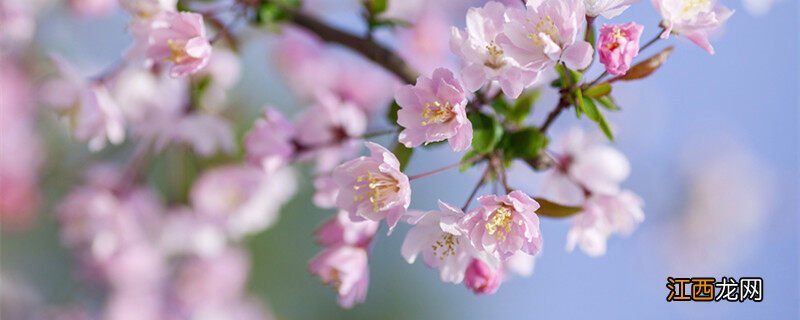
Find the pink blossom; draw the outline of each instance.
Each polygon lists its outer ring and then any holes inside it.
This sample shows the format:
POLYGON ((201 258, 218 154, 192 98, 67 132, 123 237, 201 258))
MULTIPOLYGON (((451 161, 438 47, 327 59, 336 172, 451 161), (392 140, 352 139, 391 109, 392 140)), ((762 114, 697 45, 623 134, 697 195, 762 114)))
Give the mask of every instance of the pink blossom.
POLYGON ((409 223, 415 225, 407 234, 401 248, 401 253, 408 263, 413 263, 421 252, 424 263, 429 267, 439 269, 441 280, 445 282, 460 283, 464 278, 464 273, 469 263, 478 253, 471 245, 465 231, 458 226, 459 220, 464 217, 463 211, 439 200, 439 210, 422 213, 410 213, 409 223))
POLYGON ((4 1, 0 2, 0 49, 15 48, 24 46, 30 41, 34 34, 36 27, 36 23, 32 6, 32 2, 19 0, 20 1, 4 1))
POLYGON ((228 240, 224 222, 209 216, 196 213, 191 208, 185 207, 171 208, 165 216, 160 239, 161 246, 166 253, 173 254, 195 255, 204 257, 218 254, 224 250, 228 240))
POLYGON ((189 12, 175 12, 167 11, 159 14, 149 22, 146 37, 136 40, 145 42, 138 45, 143 46, 146 59, 146 63, 150 65, 161 62, 168 62, 172 64, 169 72, 171 77, 181 77, 198 72, 208 64, 211 56, 212 48, 207 38, 202 15, 189 12))
POLYGON ((538 70, 523 67, 519 62, 506 54, 504 49, 498 42, 498 37, 502 34, 506 20, 505 16, 506 8, 503 4, 492 1, 487 3, 481 8, 470 8, 467 13, 467 26, 464 32, 452 27, 450 49, 464 61, 461 73, 466 89, 470 91, 478 90, 488 82, 495 81, 499 83, 504 93, 513 98, 518 97, 525 87, 532 85, 539 75, 538 70))
POLYGON ((600 62, 605 65, 606 69, 610 74, 618 76, 626 73, 630 67, 634 57, 638 55, 639 51, 639 41, 644 27, 631 21, 630 23, 618 25, 603 25, 600 30, 600 36, 597 44, 600 62))
POLYGON ((714 48, 710 43, 708 38, 715 31, 721 27, 734 12, 726 7, 718 4, 716 0, 653 0, 654 5, 661 15, 663 19, 662 24, 665 28, 660 38, 667 39, 671 33, 679 35, 684 35, 693 42, 705 50, 710 54, 714 54, 714 48))
POLYGON ((350 214, 345 211, 340 210, 335 216, 327 221, 317 229, 315 233, 317 242, 326 247, 342 245, 346 245, 365 248, 369 246, 379 227, 378 222, 368 220, 356 221, 351 220, 350 214))
POLYGON ((606 253, 606 241, 611 234, 629 235, 634 230, 636 226, 644 220, 644 214, 642 210, 643 202, 638 196, 626 189, 617 194, 611 195, 598 194, 589 198, 584 205, 583 211, 574 218, 572 225, 567 235, 567 250, 572 251, 577 244, 589 256, 599 256, 606 253))
POLYGON ((514 274, 519 275, 525 277, 529 277, 533 273, 537 257, 521 252, 516 252, 516 253, 504 261, 503 262, 504 274, 514 274))
POLYGON ((175 120, 170 127, 164 127, 156 142, 156 150, 162 150, 170 143, 182 143, 191 146, 198 155, 205 157, 209 157, 215 154, 219 151, 229 154, 235 153, 236 144, 233 129, 227 119, 212 115, 195 113, 187 115, 175 120))
POLYGON ((228 248, 214 255, 205 257, 189 257, 182 264, 178 271, 173 284, 173 289, 181 306, 190 310, 194 310, 210 305, 223 305, 239 299, 246 287, 250 264, 249 258, 243 250, 236 248, 228 248))
POLYGON ((260 166, 268 171, 273 171, 288 164, 294 156, 296 149, 293 139, 295 134, 293 125, 287 120, 275 109, 271 107, 266 107, 263 118, 258 119, 254 126, 245 138, 245 148, 249 162, 260 166))
POLYGON ((367 125, 367 118, 363 111, 351 103, 345 102, 328 93, 320 93, 316 104, 301 114, 296 121, 295 138, 301 149, 309 151, 304 153, 303 158, 316 158, 316 172, 328 172, 341 163, 343 159, 352 157, 358 150, 357 139, 365 132, 367 125))
POLYGON ((117 7, 117 0, 70 0, 69 3, 70 7, 75 13, 86 16, 101 16, 106 15, 114 11, 117 7))
POLYGON ((481 206, 468 213, 461 223, 464 229, 468 231, 469 239, 475 248, 494 254, 505 260, 519 251, 532 255, 537 255, 542 246, 542 239, 539 227, 539 219, 535 211, 539 208, 539 204, 523 192, 514 191, 504 196, 487 195, 477 198, 481 206))
POLYGON ((467 101, 462 87, 449 70, 441 68, 434 71, 432 78, 422 76, 418 78, 415 86, 408 85, 399 89, 396 95, 397 102, 400 106, 398 113, 398 124, 404 128, 399 137, 399 141, 409 148, 418 146, 422 144, 440 141, 447 139, 454 151, 462 151, 469 147, 472 141, 472 124, 467 118, 465 108, 467 101))
POLYGON ((623 154, 604 142, 604 138, 598 135, 588 136, 582 129, 575 127, 566 132, 554 146, 556 165, 541 184, 540 194, 549 199, 565 205, 579 205, 583 203, 585 193, 616 194, 619 190, 619 184, 628 177, 630 170, 629 163, 623 154))
POLYGON ((611 19, 619 15, 639 0, 584 0, 584 3, 586 11, 586 15, 592 17, 601 16, 601 15, 607 19, 611 19))
POLYGON ((218 113, 222 112, 226 106, 225 104, 228 92, 238 83, 241 75, 241 65, 238 55, 229 49, 223 48, 214 48, 214 52, 209 61, 207 67, 197 72, 196 76, 200 79, 207 79, 208 84, 198 98, 197 107, 207 111, 218 113))
POLYGON ((366 299, 369 278, 368 259, 368 255, 366 250, 362 248, 347 246, 335 246, 337 247, 326 248, 312 259, 309 263, 309 269, 311 273, 321 278, 322 282, 333 286, 339 296, 338 303, 344 308, 350 308, 366 299))
POLYGON ((132 14, 133 14, 141 18, 149 18, 166 11, 175 12, 178 0, 119 0, 120 6, 132 14))
POLYGON ((109 141, 113 144, 120 144, 125 138, 124 118, 119 106, 102 83, 85 81, 79 74, 76 69, 64 60, 54 56, 53 59, 60 73, 60 78, 47 87, 56 91, 47 93, 52 97, 50 103, 67 118, 77 140, 88 141, 90 151, 100 151, 109 141))
POLYGON ((29 226, 35 217, 39 199, 38 181, 41 167, 45 157, 36 128, 36 103, 28 77, 20 67, 19 61, 4 55, 0 62, 0 121, 0 223, 4 230, 19 230, 29 226))
POLYGON ((197 179, 192 187, 190 198, 193 209, 199 214, 221 220, 229 235, 235 239, 266 229, 276 222, 280 209, 294 194, 296 190, 296 178, 294 172, 289 168, 267 173, 256 167, 245 165, 228 165, 207 171, 197 179))
POLYGON ((314 180, 315 193, 313 197, 313 203, 320 208, 329 209, 336 207, 336 200, 338 196, 339 188, 336 182, 330 174, 319 174, 314 180))
POLYGON ((507 14, 509 21, 505 24, 503 33, 498 38, 498 42, 506 54, 513 58, 525 67, 540 70, 554 65, 559 62, 563 62, 571 69, 582 69, 588 66, 592 59, 593 51, 592 46, 587 42, 582 40, 582 26, 585 19, 585 11, 581 0, 544 0, 542 1, 529 1, 525 9, 508 8, 507 14))
POLYGON ((396 30, 397 42, 397 52, 403 58, 416 70, 422 74, 431 74, 436 68, 453 65, 453 61, 448 44, 448 39, 450 36, 450 25, 449 18, 445 12, 439 8, 435 9, 430 4, 428 10, 425 10, 412 24, 410 28, 399 28, 396 30))
POLYGON ((372 114, 388 105, 399 81, 383 69, 349 52, 338 51, 333 48, 324 45, 321 40, 305 31, 287 26, 279 39, 273 54, 275 65, 288 82, 290 88, 303 99, 311 101, 318 100, 321 91, 343 102, 352 104, 367 114, 372 114))
POLYGON ((87 250, 92 259, 101 263, 108 261, 117 253, 129 246, 145 243, 157 233, 160 220, 159 216, 163 211, 163 205, 158 197, 150 191, 145 189, 137 189, 118 195, 110 190, 97 186, 87 185, 79 188, 70 193, 59 205, 57 211, 57 217, 61 227, 61 240, 67 245, 87 250))
POLYGON ((337 199, 337 206, 350 213, 354 221, 366 219, 374 221, 379 221, 386 218, 390 233, 410 204, 410 198, 411 192, 408 177, 400 171, 400 164, 397 158, 390 151, 375 143, 365 142, 371 153, 369 157, 362 157, 346 162, 334 169, 333 177, 340 189, 337 199))
POLYGON ((467 268, 466 269, 464 281, 465 286, 471 290, 476 294, 494 294, 498 289, 504 278, 504 270, 502 267, 494 268, 491 267, 479 259, 472 259, 467 268))

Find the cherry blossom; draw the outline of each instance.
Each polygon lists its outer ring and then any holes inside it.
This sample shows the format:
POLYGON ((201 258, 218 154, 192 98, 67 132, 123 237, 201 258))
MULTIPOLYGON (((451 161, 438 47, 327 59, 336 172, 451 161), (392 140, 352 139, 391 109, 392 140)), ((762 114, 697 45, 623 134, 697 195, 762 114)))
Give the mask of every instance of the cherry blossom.
POLYGON ((639 51, 639 41, 644 27, 635 23, 631 22, 630 23, 619 25, 603 25, 600 30, 600 36, 597 44, 600 62, 604 64, 608 72, 613 75, 622 75, 626 73, 633 62, 633 58, 637 56, 639 51))
POLYGON ((502 196, 488 195, 477 198, 481 206, 469 212, 463 219, 461 223, 463 228, 467 230, 470 241, 476 248, 494 254, 505 260, 519 251, 532 255, 537 255, 542 246, 542 238, 539 226, 539 219, 535 211, 540 207, 538 203, 527 195, 520 191, 513 191, 507 195, 502 196))
POLYGON ((653 0, 654 5, 661 15, 663 19, 662 24, 665 28, 660 38, 667 39, 671 33, 685 36, 690 40, 711 54, 715 53, 713 46, 709 42, 709 36, 723 25, 732 15, 733 11, 717 3, 717 0, 653 0))

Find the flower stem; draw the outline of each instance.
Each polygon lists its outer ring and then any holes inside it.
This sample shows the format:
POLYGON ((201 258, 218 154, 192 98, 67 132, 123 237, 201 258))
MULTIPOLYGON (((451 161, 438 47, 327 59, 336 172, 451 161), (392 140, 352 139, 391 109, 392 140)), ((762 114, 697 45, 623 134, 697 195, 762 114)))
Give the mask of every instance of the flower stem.
POLYGON ((409 176, 409 181, 412 181, 428 177, 448 170, 465 164, 469 164, 475 162, 484 157, 483 155, 479 155, 470 159, 463 161, 458 162, 444 167, 412 176, 409 176))
POLYGON ((487 166, 479 181, 478 182, 471 192, 466 202, 462 208, 462 211, 466 211, 469 206, 470 205, 473 198, 474 198, 478 191, 485 183, 491 170, 491 166, 487 166))

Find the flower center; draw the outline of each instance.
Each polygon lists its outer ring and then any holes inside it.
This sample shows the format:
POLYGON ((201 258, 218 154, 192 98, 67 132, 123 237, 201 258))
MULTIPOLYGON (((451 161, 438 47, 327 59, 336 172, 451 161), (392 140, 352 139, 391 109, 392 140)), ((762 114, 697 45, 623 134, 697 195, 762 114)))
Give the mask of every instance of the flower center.
POLYGON ((489 234, 494 236, 497 241, 505 241, 506 237, 511 231, 512 211, 509 207, 505 206, 501 206, 492 213, 489 220, 485 226, 486 230, 489 234))
POLYGON ((438 101, 435 101, 431 103, 425 103, 423 111, 422 116, 425 120, 420 123, 424 126, 431 124, 439 124, 447 122, 451 120, 455 117, 455 113, 453 110, 453 106, 450 102, 446 102, 443 104, 438 101))
POLYGON ((174 63, 179 64, 186 60, 190 58, 186 53, 185 50, 186 45, 186 41, 179 41, 170 39, 166 42, 170 50, 170 56, 168 60, 174 63))
POLYGON ((363 201, 366 197, 372 204, 374 213, 378 211, 386 205, 391 195, 398 193, 400 189, 396 180, 390 176, 382 174, 375 174, 370 171, 365 175, 363 175, 356 178, 356 184, 353 188, 357 191, 363 189, 368 190, 367 192, 353 196, 355 202, 363 201))
POLYGON ((614 27, 611 36, 613 37, 614 41, 608 44, 607 43, 607 48, 612 51, 620 47, 620 40, 625 39, 624 35, 622 31, 619 27, 614 27))
POLYGON ((710 8, 711 0, 684 0, 682 8, 682 12, 685 17, 690 18, 702 11, 706 11, 710 8))
POLYGON ((503 50, 496 46, 493 42, 486 46, 487 51, 489 55, 489 59, 483 64, 486 66, 493 69, 498 69, 504 66, 506 62, 502 60, 504 52, 503 50))
POLYGON ((328 283, 330 285, 336 289, 338 291, 341 286, 342 283, 340 274, 338 270, 336 269, 331 269, 330 272, 330 279, 328 283))
MULTIPOLYGON (((540 35, 543 33, 549 37, 553 42, 557 42, 558 36, 558 30, 552 18, 548 15, 540 19, 535 25, 535 29, 536 33, 531 33, 527 36, 537 47, 541 47, 545 45, 545 41, 540 35)), ((529 19, 528 22, 533 23, 529 19)))
POLYGON ((460 242, 459 238, 449 233, 443 232, 441 238, 431 245, 433 252, 434 256, 438 256, 442 260, 448 256, 454 256, 456 253, 456 248, 460 242))

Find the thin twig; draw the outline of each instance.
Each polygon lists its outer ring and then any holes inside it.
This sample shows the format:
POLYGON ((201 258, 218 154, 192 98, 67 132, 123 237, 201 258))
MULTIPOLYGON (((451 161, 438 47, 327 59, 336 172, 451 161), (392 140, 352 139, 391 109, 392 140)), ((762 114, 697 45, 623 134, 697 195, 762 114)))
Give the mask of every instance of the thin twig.
POLYGON ((474 157, 467 160, 458 162, 438 169, 411 176, 409 176, 409 181, 417 180, 431 176, 448 170, 465 164, 469 164, 477 161, 483 158, 483 155, 479 155, 474 157))
POLYGON ((487 166, 482 175, 480 179, 468 197, 467 201, 466 202, 462 208, 462 211, 466 211, 469 206, 470 205, 473 198, 474 198, 478 191, 483 185, 486 181, 491 170, 491 166, 487 165, 487 166))

